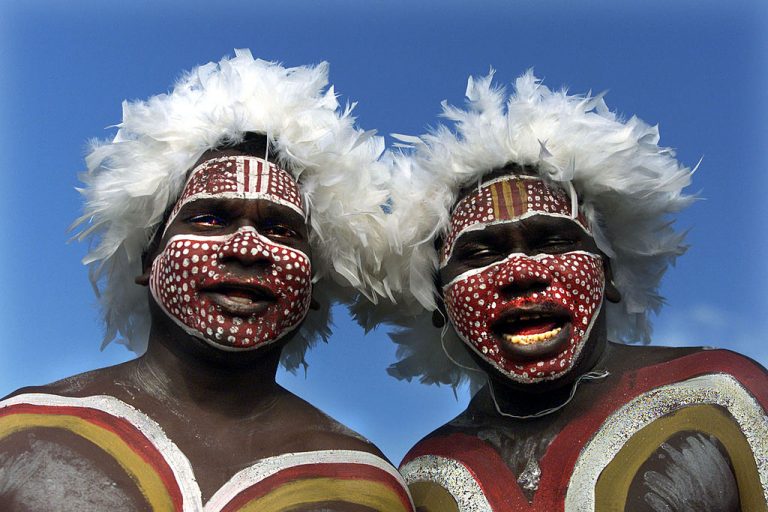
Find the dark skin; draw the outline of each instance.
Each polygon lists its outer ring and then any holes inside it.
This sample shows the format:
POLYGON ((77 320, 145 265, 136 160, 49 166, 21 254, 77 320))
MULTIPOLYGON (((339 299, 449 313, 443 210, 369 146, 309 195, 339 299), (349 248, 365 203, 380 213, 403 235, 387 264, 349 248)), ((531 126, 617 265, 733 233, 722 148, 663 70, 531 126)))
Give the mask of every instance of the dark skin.
MULTIPOLYGON (((385 458, 376 447, 279 385, 275 378, 282 348, 292 338, 293 332, 276 342, 250 351, 232 352, 222 350, 186 333, 162 311, 148 292, 152 323, 147 352, 139 358, 120 365, 86 373, 45 386, 19 389, 15 394, 35 392, 77 397, 96 395, 113 396, 151 416, 187 457, 195 472, 204 503, 237 472, 261 459, 285 453, 335 449, 369 452, 385 458)), ((151 251, 144 258, 144 271, 135 281, 147 287, 151 264, 169 238, 180 233, 221 235, 233 233, 242 226, 252 226, 260 233, 278 243, 300 250, 311 257, 307 226, 301 216, 289 208, 262 200, 224 199, 200 199, 184 206, 162 237, 151 244, 151 251)), ((86 443, 73 442, 71 434, 45 430, 11 436, 0 443, 0 454, 8 458, 29 452, 43 440, 46 446, 74 447, 68 457, 73 466, 84 460, 115 486, 136 511, 146 507, 135 486, 122 485, 119 468, 103 456, 100 450, 86 443)), ((220 267, 230 275, 245 278, 269 271, 271 263, 264 258, 242 255, 220 260, 220 267)), ((0 496, 0 510, 27 510, 10 495, 0 496)), ((362 511, 369 509, 345 503, 328 502, 327 510, 362 511)), ((220 156, 242 154, 239 150, 230 149, 205 153, 199 162, 220 156)), ((95 509, 112 504, 97 501, 95 509)))
MULTIPOLYGON (((477 393, 463 413, 427 437, 459 432, 479 437, 493 446, 515 474, 520 475, 530 458, 540 460, 550 443, 563 428, 601 400, 627 372, 671 360, 701 350, 697 348, 635 347, 610 342, 607 338, 605 310, 600 313, 579 357, 567 373, 555 380, 532 383, 515 382, 473 351, 469 351, 479 366, 489 377, 489 384, 477 393), (582 382, 572 401, 556 412, 534 419, 515 419, 504 416, 497 411, 493 397, 503 413, 525 417, 566 403, 576 379, 587 372, 608 370, 609 375, 603 379, 582 382)), ((457 239, 449 261, 441 270, 437 279, 438 289, 442 291, 442 284, 471 269, 480 268, 502 260, 512 253, 522 253, 530 256, 538 254, 560 254, 573 251, 584 251, 602 255, 592 238, 572 219, 536 215, 516 222, 491 225, 479 230, 466 232, 457 239)), ((507 343, 501 334, 495 333, 497 343, 508 360, 521 363, 551 357, 562 349, 562 344, 537 344, 524 346, 507 343)), ((516 282, 499 291, 509 299, 523 297, 545 289, 549 283, 543 278, 516 282)), ((628 510, 638 511, 647 510, 643 495, 647 491, 641 482, 635 482, 630 491, 628 510)), ((603 255, 603 266, 606 278, 605 301, 618 302, 621 298, 611 279, 610 260, 603 255)), ((665 462, 654 453, 643 469, 663 472, 665 462)), ((668 441, 674 446, 680 446, 685 437, 679 436, 668 441)), ((535 491, 523 489, 524 494, 532 501, 535 491)), ((564 319, 563 332, 567 339, 568 324, 564 319)))

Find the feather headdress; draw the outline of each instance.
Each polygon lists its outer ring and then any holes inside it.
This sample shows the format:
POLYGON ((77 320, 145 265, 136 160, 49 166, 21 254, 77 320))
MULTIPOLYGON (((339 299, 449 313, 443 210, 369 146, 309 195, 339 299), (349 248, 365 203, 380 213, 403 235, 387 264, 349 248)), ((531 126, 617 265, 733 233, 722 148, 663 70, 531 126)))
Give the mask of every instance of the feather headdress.
MULTIPOLYGON (((503 88, 492 85, 493 70, 488 76, 467 81, 467 110, 443 103, 442 115, 454 124, 454 131, 443 125, 423 137, 398 137, 413 149, 405 154, 390 154, 394 170, 391 198, 392 210, 390 224, 402 256, 393 256, 384 265, 397 275, 390 278, 392 287, 403 291, 405 306, 435 310, 434 274, 437 268, 436 238, 447 231, 451 210, 461 189, 479 182, 483 175, 510 164, 531 167, 544 179, 573 186, 600 250, 610 258, 614 282, 622 296, 621 303, 607 305, 609 337, 618 341, 650 341, 649 311, 657 312, 664 302, 658 293, 659 282, 668 266, 685 251, 683 236, 671 227, 669 215, 687 206, 693 199, 681 192, 689 184, 692 171, 678 163, 671 149, 658 146, 659 131, 636 117, 624 121, 609 111, 601 95, 568 95, 566 91, 551 91, 529 71, 515 81, 513 94, 508 97, 503 88)), ((389 372, 400 378, 419 376, 425 382, 457 383, 468 374, 448 360, 440 346, 439 331, 416 318, 410 328, 393 336, 399 347, 400 361, 391 367, 389 372)), ((447 352, 463 366, 474 366, 461 348, 451 346, 460 343, 450 328, 442 341, 447 352)))
POLYGON ((142 270, 142 256, 168 208, 174 204, 184 186, 188 170, 206 150, 242 141, 247 132, 265 134, 280 163, 296 178, 310 212, 310 237, 316 281, 323 281, 314 294, 324 294, 321 311, 311 311, 297 336, 283 352, 283 365, 292 370, 302 364, 306 348, 319 336, 327 339, 330 303, 342 286, 352 286, 373 300, 386 293, 383 283, 375 277, 385 237, 376 235, 382 228, 387 170, 378 160, 384 148, 382 138, 356 128, 351 112, 354 105, 340 109, 333 87, 328 87, 328 65, 285 68, 279 64, 253 58, 249 50, 235 50, 235 57, 202 65, 183 75, 170 93, 154 96, 145 101, 123 102, 123 119, 113 140, 94 142, 86 158, 87 170, 81 177, 85 199, 84 213, 73 225, 84 227, 77 237, 91 241, 91 249, 85 259, 107 323, 104 345, 117 338, 139 353, 145 349, 149 331, 149 314, 146 289, 133 283, 142 270))

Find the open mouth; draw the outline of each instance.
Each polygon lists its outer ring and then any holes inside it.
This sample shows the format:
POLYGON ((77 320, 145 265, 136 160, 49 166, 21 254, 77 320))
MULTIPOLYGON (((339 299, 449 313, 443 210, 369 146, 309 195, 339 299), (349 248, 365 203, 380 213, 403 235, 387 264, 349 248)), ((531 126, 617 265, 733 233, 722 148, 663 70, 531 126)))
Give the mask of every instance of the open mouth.
POLYGON ((232 284, 224 283, 205 288, 201 291, 221 308, 230 312, 241 315, 251 315, 260 313, 277 301, 276 295, 266 287, 258 285, 232 284))
POLYGON ((527 310, 514 309, 503 315, 493 324, 492 328, 496 335, 512 346, 527 346, 546 343, 559 337, 567 328, 570 318, 567 312, 561 311, 527 310))

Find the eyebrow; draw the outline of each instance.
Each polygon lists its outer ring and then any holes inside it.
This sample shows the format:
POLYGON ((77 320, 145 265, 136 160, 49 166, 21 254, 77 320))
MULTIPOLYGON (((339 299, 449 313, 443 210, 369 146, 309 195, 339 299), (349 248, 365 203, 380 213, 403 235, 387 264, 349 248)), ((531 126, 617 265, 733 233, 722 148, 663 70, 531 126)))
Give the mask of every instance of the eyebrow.
POLYGON ((524 237, 531 238, 541 234, 545 236, 560 233, 567 235, 576 235, 585 239, 594 239, 578 222, 573 219, 543 214, 537 214, 523 219, 503 221, 492 224, 486 224, 483 229, 465 230, 454 240, 454 250, 460 244, 490 241, 497 239, 499 235, 488 232, 495 226, 513 224, 517 225, 524 237), (534 234, 533 231, 540 231, 534 234))
MULTIPOLYGON (((241 209, 238 202, 238 206, 234 206, 230 201, 251 201, 254 199, 241 199, 243 198, 232 199, 209 197, 201 197, 185 203, 179 211, 178 215, 188 215, 207 210, 236 212, 241 209)), ((279 218, 281 220, 300 227, 309 224, 298 212, 286 206, 264 199, 257 199, 263 202, 262 218, 279 218)))
POLYGON ((272 202, 264 198, 265 203, 264 208, 265 217, 269 218, 274 216, 287 218, 289 222, 297 226, 308 226, 309 222, 308 216, 306 220, 294 210, 281 204, 272 202))
POLYGON ((518 221, 524 230, 537 229, 546 229, 550 231, 566 230, 587 234, 581 224, 572 218, 541 214, 537 214, 518 221))

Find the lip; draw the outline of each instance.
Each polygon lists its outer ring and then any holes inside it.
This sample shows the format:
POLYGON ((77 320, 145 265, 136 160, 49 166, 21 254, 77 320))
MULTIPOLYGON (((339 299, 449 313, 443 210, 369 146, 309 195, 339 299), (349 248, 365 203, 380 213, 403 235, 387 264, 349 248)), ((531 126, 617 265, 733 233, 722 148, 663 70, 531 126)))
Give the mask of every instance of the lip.
POLYGON ((529 306, 516 306, 507 308, 490 326, 491 330, 501 349, 509 359, 515 360, 526 361, 543 359, 558 354, 567 348, 572 333, 572 320, 570 312, 561 306, 554 304, 534 304, 529 306), (523 342, 512 342, 505 334, 505 327, 528 319, 540 319, 545 323, 552 323, 554 331, 550 330, 550 334, 542 334, 540 340, 536 340, 536 334, 521 337, 527 340, 523 342))
POLYGON ((243 316, 259 315, 277 302, 277 295, 266 286, 238 281, 236 282, 222 282, 201 288, 200 292, 223 310, 232 314, 243 316))

